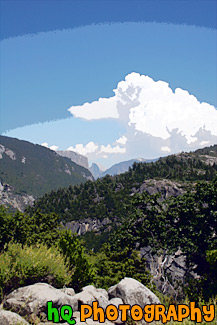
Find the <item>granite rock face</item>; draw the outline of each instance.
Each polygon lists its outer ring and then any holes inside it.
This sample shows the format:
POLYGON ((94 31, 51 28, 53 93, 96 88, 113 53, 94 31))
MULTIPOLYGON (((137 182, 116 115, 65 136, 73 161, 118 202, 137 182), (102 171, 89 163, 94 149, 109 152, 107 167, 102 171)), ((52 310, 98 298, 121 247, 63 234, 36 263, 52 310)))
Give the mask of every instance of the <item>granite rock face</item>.
POLYGON ((180 284, 184 284, 184 280, 187 274, 193 278, 197 278, 198 276, 196 273, 192 272, 189 275, 188 270, 186 263, 186 257, 179 248, 174 254, 169 254, 165 251, 159 255, 153 254, 150 246, 139 249, 142 257, 146 259, 146 265, 153 277, 152 281, 153 281, 159 291, 168 296, 172 296, 176 299, 182 296, 183 293, 180 284))
POLYGON ((150 290, 142 284, 136 280, 131 278, 126 277, 123 279, 117 284, 109 288, 108 293, 110 298, 114 298, 117 297, 122 299, 124 303, 125 304, 129 304, 132 306, 136 304, 144 308, 145 305, 150 304, 160 304, 160 302, 156 295, 150 290))
POLYGON ((22 212, 24 212, 25 208, 28 206, 32 206, 34 202, 35 198, 31 195, 25 194, 17 194, 14 188, 8 184, 4 183, 3 184, 0 180, 0 204, 4 205, 8 207, 13 207, 13 209, 17 209, 22 212))
POLYGON ((17 324, 22 325, 28 325, 29 323, 22 318, 22 317, 15 313, 10 311, 4 310, 0 310, 0 325, 13 325, 17 324))
POLYGON ((103 220, 87 218, 81 221, 72 221, 65 224, 65 228, 70 229, 72 233, 76 233, 79 235, 84 235, 86 232, 91 231, 98 232, 105 229, 109 226, 110 222, 111 221, 107 218, 104 218, 103 220))
POLYGON ((57 150, 59 151, 56 151, 57 154, 63 157, 67 157, 68 158, 72 161, 79 165, 84 167, 88 169, 88 158, 75 152, 69 150, 61 151, 57 150))
POLYGON ((175 197, 181 195, 185 192, 185 187, 181 184, 170 180, 164 179, 160 180, 150 179, 143 182, 143 183, 136 192, 142 193, 145 192, 149 194, 150 195, 158 193, 161 195, 161 199, 165 200, 172 196, 175 197))

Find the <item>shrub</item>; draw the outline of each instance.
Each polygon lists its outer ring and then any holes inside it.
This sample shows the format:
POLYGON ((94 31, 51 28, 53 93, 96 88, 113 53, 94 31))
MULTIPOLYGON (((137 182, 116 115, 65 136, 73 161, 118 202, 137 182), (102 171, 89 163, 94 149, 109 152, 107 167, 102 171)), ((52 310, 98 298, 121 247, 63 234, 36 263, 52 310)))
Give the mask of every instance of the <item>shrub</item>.
POLYGON ((0 256, 0 290, 2 295, 21 286, 29 285, 38 282, 46 282, 57 287, 61 287, 71 282, 72 272, 66 264, 64 258, 60 252, 55 247, 48 248, 44 245, 30 246, 18 244, 16 243, 9 243, 7 251, 3 252, 0 256))
POLYGON ((102 246, 100 251, 96 254, 92 253, 89 259, 95 265, 96 275, 94 281, 95 287, 101 287, 107 289, 111 286, 117 283, 125 277, 131 277, 152 289, 154 287, 151 282, 152 277, 150 273, 146 268, 146 262, 144 258, 141 258, 139 252, 134 250, 132 251, 127 247, 121 250, 115 250, 110 246, 111 245, 107 243, 102 246))
POLYGON ((74 271, 70 285, 74 288, 76 292, 80 292, 81 288, 93 282, 95 275, 95 271, 92 265, 88 261, 87 255, 85 254, 85 250, 82 244, 78 238, 75 234, 71 234, 70 230, 64 230, 60 232, 60 236, 57 242, 57 246, 65 258, 65 260, 68 264, 74 271))

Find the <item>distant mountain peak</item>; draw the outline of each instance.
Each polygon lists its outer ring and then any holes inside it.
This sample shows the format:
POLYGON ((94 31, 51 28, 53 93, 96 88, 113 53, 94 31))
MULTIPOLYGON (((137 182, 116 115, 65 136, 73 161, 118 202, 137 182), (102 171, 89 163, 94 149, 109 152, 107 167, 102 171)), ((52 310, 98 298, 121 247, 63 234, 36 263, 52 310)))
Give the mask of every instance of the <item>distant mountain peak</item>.
POLYGON ((91 167, 89 169, 94 177, 95 179, 103 177, 108 174, 112 176, 121 174, 128 171, 130 166, 132 166, 134 162, 153 162, 157 160, 158 159, 153 159, 153 160, 141 158, 135 158, 137 159, 133 159, 126 161, 121 162, 113 165, 109 168, 103 171, 99 166, 97 163, 93 163, 91 167))

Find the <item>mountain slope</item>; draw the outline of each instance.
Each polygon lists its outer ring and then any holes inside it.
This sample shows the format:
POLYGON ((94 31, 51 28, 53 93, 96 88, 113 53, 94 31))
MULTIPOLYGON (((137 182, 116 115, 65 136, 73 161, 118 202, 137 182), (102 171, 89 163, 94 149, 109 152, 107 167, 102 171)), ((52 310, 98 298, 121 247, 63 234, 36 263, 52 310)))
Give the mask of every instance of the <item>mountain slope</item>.
POLYGON ((39 197, 52 190, 56 190, 61 187, 83 183, 88 179, 92 179, 91 173, 83 167, 78 165, 67 158, 62 157, 58 155, 53 151, 40 145, 35 145, 29 142, 3 136, 0 136, 0 179, 3 184, 8 184, 13 188, 15 193, 32 195, 36 198, 39 197))

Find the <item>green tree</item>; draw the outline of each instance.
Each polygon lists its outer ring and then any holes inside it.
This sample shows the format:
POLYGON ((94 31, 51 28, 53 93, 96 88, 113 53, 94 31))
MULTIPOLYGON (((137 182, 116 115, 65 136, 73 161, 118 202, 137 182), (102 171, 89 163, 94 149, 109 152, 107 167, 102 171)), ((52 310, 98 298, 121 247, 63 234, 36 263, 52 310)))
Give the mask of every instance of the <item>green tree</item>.
POLYGON ((58 240, 57 245, 64 256, 70 267, 74 269, 73 277, 70 284, 77 292, 84 286, 93 282, 94 278, 94 270, 92 266, 88 261, 84 248, 80 241, 76 235, 71 235, 70 230, 65 230, 60 233, 60 236, 58 240))

